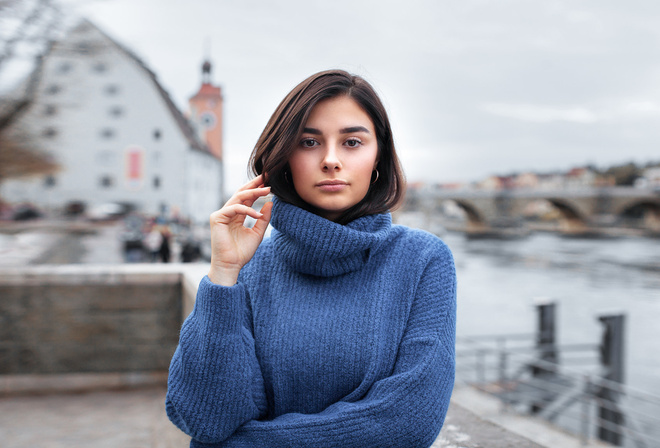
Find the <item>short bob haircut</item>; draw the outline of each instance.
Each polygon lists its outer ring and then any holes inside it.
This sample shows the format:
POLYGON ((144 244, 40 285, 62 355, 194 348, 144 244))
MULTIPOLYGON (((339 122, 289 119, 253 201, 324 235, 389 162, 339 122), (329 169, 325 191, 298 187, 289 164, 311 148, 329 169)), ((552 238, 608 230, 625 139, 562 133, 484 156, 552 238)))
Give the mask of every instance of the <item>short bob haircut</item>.
POLYGON ((405 178, 395 150, 391 128, 385 108, 371 85, 361 77, 353 75, 341 70, 329 70, 312 75, 294 88, 279 105, 271 117, 252 152, 250 160, 250 168, 255 175, 263 174, 265 184, 271 186, 271 191, 282 200, 316 213, 313 207, 300 198, 292 183, 288 162, 302 135, 304 126, 314 106, 324 100, 341 96, 346 96, 354 100, 370 117, 375 129, 378 148, 378 177, 372 175, 372 183, 366 195, 360 202, 343 213, 335 222, 345 224, 355 219, 366 215, 382 213, 395 208, 403 198, 405 190, 405 178))

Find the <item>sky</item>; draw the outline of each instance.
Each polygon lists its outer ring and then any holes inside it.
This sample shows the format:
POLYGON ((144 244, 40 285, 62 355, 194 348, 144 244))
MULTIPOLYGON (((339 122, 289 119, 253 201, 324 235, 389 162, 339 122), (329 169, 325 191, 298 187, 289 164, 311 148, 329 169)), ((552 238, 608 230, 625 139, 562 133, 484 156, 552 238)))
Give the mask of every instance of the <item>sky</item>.
POLYGON ((221 0, 60 0, 71 14, 85 16, 120 43, 130 48, 151 68, 182 111, 187 109, 187 99, 195 93, 201 83, 201 64, 207 56, 213 64, 212 82, 223 86, 225 122, 225 187, 234 190, 247 179, 246 166, 251 150, 277 104, 298 83, 315 72, 337 67, 365 77, 377 89, 390 115, 396 146, 409 181, 440 183, 480 180, 488 175, 527 171, 548 172, 588 164, 605 167, 615 163, 660 161, 660 3, 656 0, 561 0, 545 1, 515 0, 331 0, 228 1, 221 0))

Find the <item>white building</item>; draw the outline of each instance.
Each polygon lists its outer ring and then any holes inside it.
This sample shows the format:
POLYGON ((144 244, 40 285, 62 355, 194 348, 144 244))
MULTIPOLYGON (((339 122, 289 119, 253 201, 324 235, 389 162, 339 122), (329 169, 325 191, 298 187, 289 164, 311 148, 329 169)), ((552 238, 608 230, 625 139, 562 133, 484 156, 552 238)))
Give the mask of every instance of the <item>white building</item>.
POLYGON ((639 188, 647 188, 656 189, 660 188, 660 166, 645 168, 642 173, 642 176, 635 181, 635 186, 639 188))
POLYGON ((0 194, 6 200, 14 203, 27 201, 48 209, 60 209, 72 202, 81 201, 88 207, 109 202, 130 204, 146 214, 177 213, 196 222, 207 222, 209 214, 221 205, 222 171, 221 156, 212 154, 206 144, 202 143, 191 125, 176 107, 153 73, 133 54, 88 22, 82 22, 57 43, 44 58, 30 108, 13 123, 10 133, 28 129, 40 148, 48 152, 61 165, 61 170, 53 176, 5 181, 0 194))

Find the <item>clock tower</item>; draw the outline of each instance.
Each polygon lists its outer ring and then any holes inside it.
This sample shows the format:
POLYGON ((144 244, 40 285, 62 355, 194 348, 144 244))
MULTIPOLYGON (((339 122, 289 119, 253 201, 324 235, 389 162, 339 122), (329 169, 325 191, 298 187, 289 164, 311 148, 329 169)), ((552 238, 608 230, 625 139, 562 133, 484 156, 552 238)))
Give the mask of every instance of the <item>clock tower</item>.
POLYGON ((214 86, 211 82, 211 75, 212 65, 208 60, 202 64, 202 84, 198 92, 189 99, 189 103, 191 116, 191 120, 196 126, 201 138, 209 148, 211 153, 221 161, 223 157, 223 148, 222 144, 223 134, 222 126, 223 122, 222 112, 223 108, 223 100, 220 86, 214 86))

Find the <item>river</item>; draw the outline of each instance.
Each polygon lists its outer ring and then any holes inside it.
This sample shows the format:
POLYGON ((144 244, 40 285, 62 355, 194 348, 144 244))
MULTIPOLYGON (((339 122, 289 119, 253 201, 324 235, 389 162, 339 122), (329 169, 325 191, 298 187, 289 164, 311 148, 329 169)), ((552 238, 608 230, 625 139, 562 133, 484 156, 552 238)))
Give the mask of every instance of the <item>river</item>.
MULTIPOLYGON (((637 388, 660 395, 660 239, 633 237, 598 239, 567 238, 551 233, 534 233, 518 240, 469 240, 461 233, 437 232, 454 253, 458 282, 458 301, 457 332, 459 336, 491 334, 534 333, 536 325, 536 311, 535 304, 538 299, 550 299, 557 303, 557 336, 559 344, 584 343, 600 343, 602 326, 597 319, 599 315, 624 313, 626 317, 625 330, 626 383, 637 388)), ((398 221, 410 225, 415 225, 415 216, 401 216, 398 221)))

